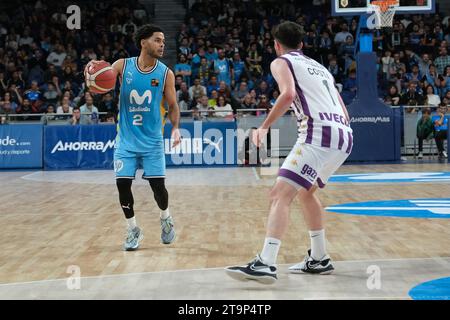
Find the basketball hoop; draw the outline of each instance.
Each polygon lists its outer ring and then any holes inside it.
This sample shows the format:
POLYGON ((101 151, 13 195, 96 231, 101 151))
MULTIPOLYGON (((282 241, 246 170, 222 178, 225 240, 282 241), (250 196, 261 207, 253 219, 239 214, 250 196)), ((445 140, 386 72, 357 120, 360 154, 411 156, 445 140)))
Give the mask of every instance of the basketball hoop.
POLYGON ((388 28, 392 28, 393 24, 393 19, 395 15, 396 10, 399 5, 399 0, 375 0, 368 6, 374 13, 376 17, 375 22, 375 29, 388 28))

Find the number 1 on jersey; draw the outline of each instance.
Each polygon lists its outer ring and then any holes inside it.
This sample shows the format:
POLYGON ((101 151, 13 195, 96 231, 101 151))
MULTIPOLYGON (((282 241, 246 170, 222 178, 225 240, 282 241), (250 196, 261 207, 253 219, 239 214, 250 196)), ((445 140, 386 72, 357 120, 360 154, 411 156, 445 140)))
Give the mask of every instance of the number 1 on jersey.
POLYGON ((143 122, 143 116, 141 114, 137 114, 133 116, 133 125, 140 126, 142 126, 143 125, 142 120, 143 122))
POLYGON ((336 106, 335 100, 333 99, 330 88, 329 89, 328 81, 326 80, 324 80, 322 81, 328 92, 330 96, 334 106, 336 106))

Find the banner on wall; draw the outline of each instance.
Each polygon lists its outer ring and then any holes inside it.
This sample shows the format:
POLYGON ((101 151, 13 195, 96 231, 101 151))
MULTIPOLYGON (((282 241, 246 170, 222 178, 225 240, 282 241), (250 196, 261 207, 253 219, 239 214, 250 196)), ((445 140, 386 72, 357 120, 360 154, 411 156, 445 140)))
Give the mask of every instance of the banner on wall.
POLYGON ((46 169, 72 169, 76 168, 83 169, 104 169, 113 167, 113 160, 114 142, 116 134, 116 125, 81 125, 79 126, 46 126, 44 130, 44 142, 45 146, 44 155, 44 165, 46 169))
POLYGON ((16 125, 0 125, 0 168, 4 169, 23 168, 42 168, 42 144, 43 126, 40 124, 18 124, 16 125))
MULTIPOLYGON (((44 132, 44 164, 46 169, 113 169, 114 143, 116 132, 116 127, 112 125, 90 125, 88 126, 46 126, 44 132)), ((167 166, 210 166, 237 165, 237 143, 236 122, 197 122, 181 123, 180 128, 182 143, 173 149, 170 138, 172 126, 167 124, 164 131, 164 142, 167 166)))
POLYGON ((210 166, 237 165, 237 129, 235 121, 223 122, 207 122, 195 121, 180 124, 180 133, 182 137, 182 141, 179 146, 172 148, 173 143, 170 138, 172 127, 170 124, 166 124, 164 132, 164 142, 167 166, 210 166))

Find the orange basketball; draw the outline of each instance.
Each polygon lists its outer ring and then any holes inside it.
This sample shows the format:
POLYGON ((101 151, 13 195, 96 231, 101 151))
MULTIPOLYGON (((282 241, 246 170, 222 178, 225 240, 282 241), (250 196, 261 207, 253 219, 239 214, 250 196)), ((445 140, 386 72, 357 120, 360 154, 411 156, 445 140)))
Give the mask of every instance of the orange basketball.
POLYGON ((115 88, 117 76, 117 74, 109 62, 103 61, 98 61, 94 62, 90 61, 87 65, 84 72, 85 79, 87 87, 93 92, 102 94, 106 93, 115 88))

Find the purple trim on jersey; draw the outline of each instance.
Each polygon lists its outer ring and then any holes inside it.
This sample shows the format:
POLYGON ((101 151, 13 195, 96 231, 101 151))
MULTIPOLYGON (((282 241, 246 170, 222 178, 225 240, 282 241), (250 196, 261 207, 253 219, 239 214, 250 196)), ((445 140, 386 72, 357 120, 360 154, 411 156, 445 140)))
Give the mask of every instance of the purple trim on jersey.
POLYGON ((320 177, 319 179, 318 177, 317 181, 319 188, 323 189, 326 185, 324 184, 320 177))
POLYGON ((342 150, 342 147, 344 143, 344 133, 343 129, 339 128, 338 129, 339 133, 339 137, 338 148, 340 150, 342 150))
POLYGON ((351 133, 349 131, 348 134, 348 146, 346 152, 346 153, 350 154, 351 150, 352 150, 353 142, 353 138, 351 133))
POLYGON ((279 57, 282 59, 286 61, 293 77, 294 79, 296 90, 297 96, 299 97, 302 107, 303 111, 306 116, 308 116, 307 127, 307 136, 305 142, 306 143, 311 144, 313 135, 313 119, 309 110, 309 107, 305 97, 298 83, 293 67, 291 63, 288 58, 283 57, 279 57))
POLYGON ((329 126, 322 126, 322 137, 321 146, 329 148, 331 144, 331 127, 329 126))
POLYGON ((304 178, 300 176, 292 171, 285 169, 281 168, 279 171, 278 176, 286 178, 305 188, 307 190, 308 190, 312 187, 312 183, 308 181, 304 178))

